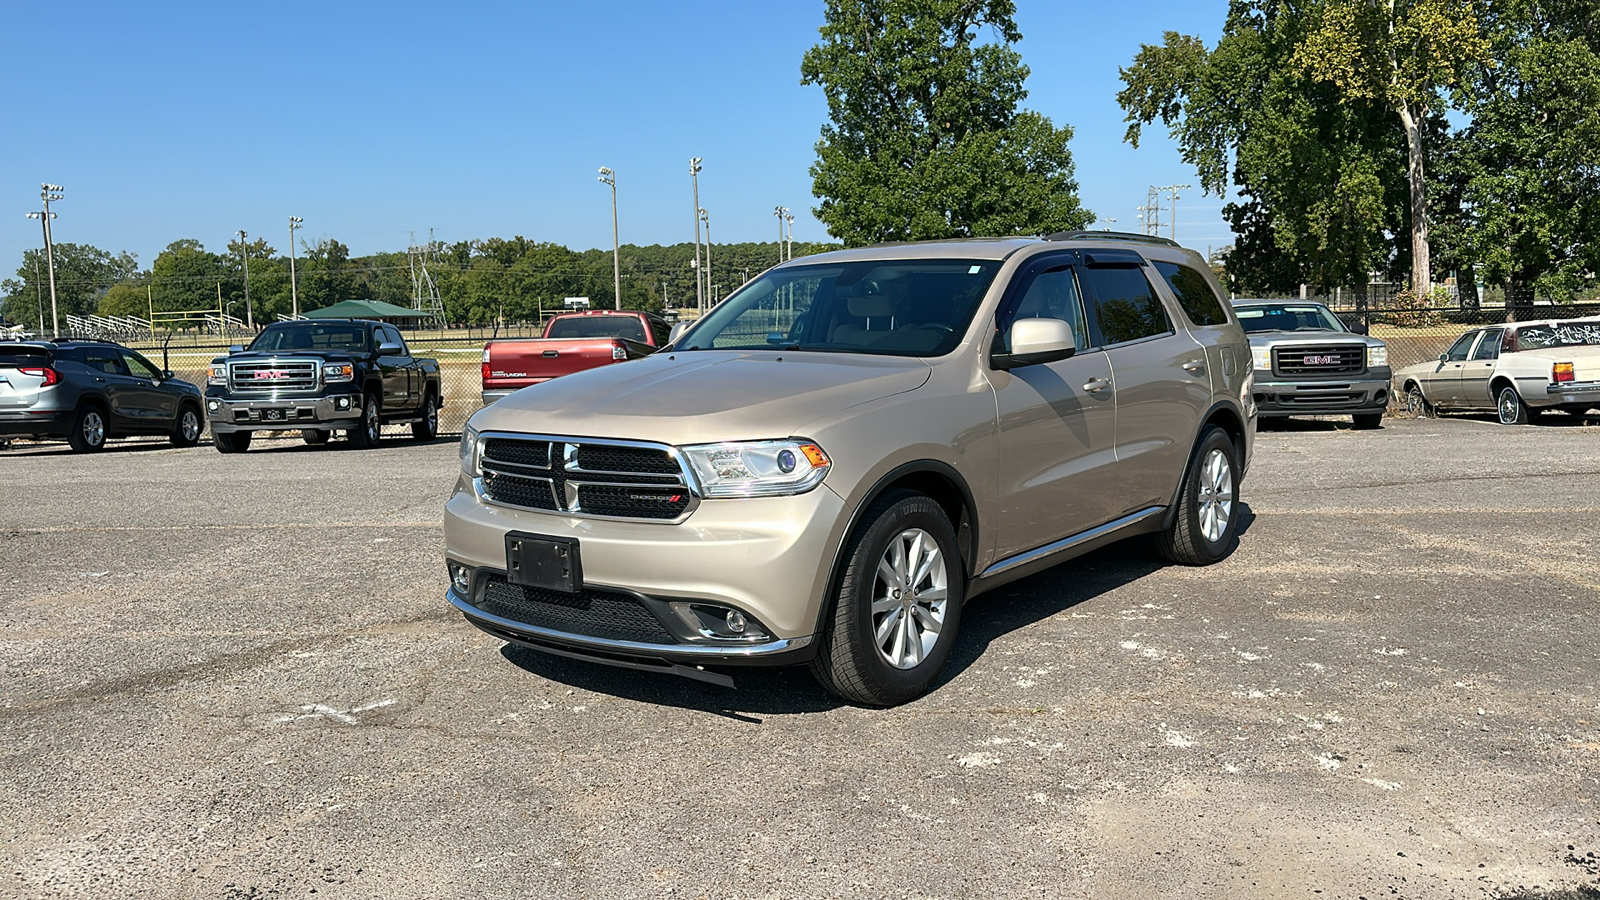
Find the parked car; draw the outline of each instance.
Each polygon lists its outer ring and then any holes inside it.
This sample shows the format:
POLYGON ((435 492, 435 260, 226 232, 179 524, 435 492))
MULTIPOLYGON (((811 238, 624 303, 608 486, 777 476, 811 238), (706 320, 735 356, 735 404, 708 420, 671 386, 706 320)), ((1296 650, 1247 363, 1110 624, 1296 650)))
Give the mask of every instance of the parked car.
POLYGON ((76 452, 90 452, 102 449, 109 438, 165 434, 176 447, 196 445, 204 429, 200 389, 153 365, 139 353, 112 342, 58 340, 47 342, 6 342, 0 345, 0 437, 64 438, 76 452))
POLYGON ((649 313, 626 310, 589 310, 556 315, 547 322, 542 338, 493 340, 485 346, 482 359, 482 399, 485 406, 519 389, 587 369, 642 357, 654 352, 667 342, 671 328, 664 319, 649 313))
POLYGON ((247 348, 235 346, 227 357, 211 361, 205 402, 217 450, 224 453, 246 452, 256 431, 299 430, 306 444, 325 445, 335 430, 344 430, 355 447, 377 447, 384 424, 410 424, 414 438, 429 441, 437 435, 439 406, 443 402, 437 361, 413 356, 398 330, 392 325, 370 320, 319 319, 274 323, 263 330, 247 348))
POLYGON ((1290 300, 1237 299, 1232 302, 1236 316, 1250 340, 1255 372, 1254 396, 1260 417, 1280 418, 1296 415, 1351 415, 1355 429, 1379 428, 1391 395, 1387 348, 1382 340, 1354 333, 1330 310, 1321 303, 1290 300))
POLYGON ((1438 411, 1467 410, 1494 410, 1503 425, 1525 425, 1546 410, 1561 409, 1578 415, 1600 406, 1600 317, 1485 326, 1466 331, 1437 360, 1409 366, 1396 373, 1395 380, 1411 414, 1422 416, 1438 411))
POLYGON ((476 626, 504 640, 558 654, 730 683, 704 666, 806 663, 826 688, 857 703, 900 703, 923 693, 950 656, 967 599, 1117 539, 1152 532, 1165 558, 1192 566, 1219 562, 1236 546, 1239 490, 1254 439, 1249 346, 1203 258, 1163 238, 1076 231, 1049 238, 901 244, 826 253, 779 265, 743 286, 661 351, 632 363, 580 372, 501 400, 473 415, 461 440, 461 475, 444 513, 449 600, 476 626))

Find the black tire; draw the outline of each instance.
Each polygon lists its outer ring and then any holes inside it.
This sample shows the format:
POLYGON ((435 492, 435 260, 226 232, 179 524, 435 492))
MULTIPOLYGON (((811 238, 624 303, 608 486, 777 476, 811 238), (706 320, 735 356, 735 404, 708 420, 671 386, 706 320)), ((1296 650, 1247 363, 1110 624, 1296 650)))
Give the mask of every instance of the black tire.
POLYGON ((413 423, 411 427, 413 438, 419 441, 431 441, 438 435, 438 419, 439 407, 436 395, 430 387, 425 392, 424 404, 420 421, 413 423))
POLYGON ((1434 407, 1426 398, 1418 385, 1414 384, 1409 384, 1406 390, 1405 398, 1407 413, 1416 418, 1430 418, 1436 414, 1434 407))
POLYGON ((1514 385, 1503 385, 1496 393, 1496 406, 1498 419, 1501 424, 1508 425, 1528 425, 1530 420, 1529 410, 1514 385))
POLYGON ((177 447, 191 447, 197 445, 204 430, 204 420, 198 407, 190 404, 182 404, 180 408, 174 429, 170 436, 170 442, 177 447))
POLYGON ((74 451, 82 453, 96 452, 104 448, 109 432, 105 410, 96 403, 87 403, 79 407, 72 430, 68 436, 68 444, 74 451))
POLYGON ((330 440, 331 434, 328 430, 314 429, 303 429, 301 433, 302 439, 306 444, 316 446, 327 444, 330 440))
POLYGON ((954 529, 942 508, 928 496, 897 490, 877 500, 865 513, 845 549, 845 566, 818 652, 811 664, 812 673, 825 688, 848 701, 874 706, 891 706, 910 701, 925 692, 947 660, 957 637, 965 594, 965 574, 954 529), (901 583, 884 578, 880 561, 894 570, 897 551, 904 566, 915 574, 911 597, 905 597, 901 583))
POLYGON ((251 444, 252 433, 247 431, 223 433, 213 432, 214 445, 218 452, 228 454, 246 452, 251 444))
POLYGON ((348 429, 348 435, 352 445, 359 449, 372 449, 379 445, 381 438, 381 412, 378 395, 369 391, 363 397, 360 423, 357 427, 348 429))
POLYGON ((1353 425, 1356 430, 1370 430, 1382 427, 1383 413, 1379 413, 1357 414, 1353 415, 1353 425))
POLYGON ((1195 566, 1210 565, 1229 556, 1237 546, 1239 483, 1237 449, 1222 428, 1211 426, 1202 433, 1184 478, 1172 526, 1158 535, 1157 547, 1161 556, 1172 563, 1195 566))

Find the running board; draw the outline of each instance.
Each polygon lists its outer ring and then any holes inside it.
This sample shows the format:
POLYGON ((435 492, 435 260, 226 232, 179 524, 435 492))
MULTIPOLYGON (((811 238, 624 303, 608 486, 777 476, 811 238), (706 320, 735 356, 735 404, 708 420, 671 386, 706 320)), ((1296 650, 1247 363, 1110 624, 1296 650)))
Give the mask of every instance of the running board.
POLYGON ((996 562, 979 574, 978 581, 1003 574, 1020 566, 1026 565, 1106 536, 1165 512, 1165 507, 1153 506, 1038 548, 996 562))

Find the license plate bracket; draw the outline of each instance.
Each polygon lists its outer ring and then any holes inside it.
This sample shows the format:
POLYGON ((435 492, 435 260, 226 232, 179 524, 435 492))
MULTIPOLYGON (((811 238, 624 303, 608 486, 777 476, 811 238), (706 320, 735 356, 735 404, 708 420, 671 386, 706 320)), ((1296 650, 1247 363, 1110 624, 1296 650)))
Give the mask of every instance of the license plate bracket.
POLYGON ((579 542, 576 538, 559 537, 510 531, 505 537, 507 578, 512 584, 574 594, 581 590, 583 582, 579 542))

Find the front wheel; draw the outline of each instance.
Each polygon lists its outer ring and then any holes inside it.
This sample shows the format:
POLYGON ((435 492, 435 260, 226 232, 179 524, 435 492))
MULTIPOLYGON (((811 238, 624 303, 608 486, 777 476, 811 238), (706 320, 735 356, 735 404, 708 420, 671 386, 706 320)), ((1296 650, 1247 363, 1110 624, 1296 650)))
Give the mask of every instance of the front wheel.
POLYGON ((330 436, 330 431, 319 429, 304 429, 301 433, 302 439, 306 445, 319 446, 328 443, 330 436))
POLYGON ((419 441, 432 441, 438 434, 438 404, 436 396, 431 389, 426 392, 422 417, 412 424, 412 436, 419 441))
POLYGON ((1182 484, 1178 505, 1171 526, 1159 535, 1157 543, 1160 554, 1170 562, 1196 566, 1216 563, 1231 554, 1237 543, 1239 493, 1237 451, 1232 441, 1221 428, 1212 425, 1202 435, 1182 484))
POLYGON ((92 405, 85 405, 79 410, 74 423, 73 429, 68 438, 69 445, 76 452, 94 452, 103 449, 107 436, 106 417, 99 407, 92 405))
POLYGON ((198 443, 203 427, 199 411, 196 407, 185 405, 180 409, 178 419, 170 436, 171 443, 177 447, 192 447, 198 443))
POLYGON ((359 449, 370 449, 378 446, 381 436, 381 418, 378 396, 374 393, 368 393, 363 397, 361 417, 358 426, 349 430, 349 436, 353 445, 359 449))
POLYGON ((1426 398, 1418 385, 1412 384, 1406 389, 1405 400, 1407 413, 1414 418, 1427 418, 1434 415, 1434 409, 1432 405, 1426 398))
POLYGON ((224 433, 216 433, 214 430, 213 435, 214 444, 218 452, 226 454, 243 453, 247 451, 251 443, 252 433, 247 431, 224 433))
POLYGON ((940 505, 921 493, 895 492, 872 504, 847 548, 846 567, 834 600, 833 615, 811 669, 824 688, 847 700, 873 706, 893 706, 913 699, 925 692, 950 655, 958 629, 965 589, 964 570, 954 529, 940 505))
POLYGON ((1528 408, 1521 398, 1515 387, 1511 385, 1505 385, 1500 390, 1497 396, 1497 411, 1499 422, 1505 425, 1525 425, 1529 423, 1530 417, 1528 408))
POLYGON ((1383 415, 1380 411, 1379 413, 1361 414, 1353 415, 1353 424, 1355 429, 1360 430, 1368 430, 1380 428, 1382 424, 1383 415))

